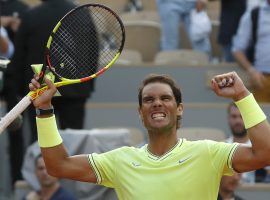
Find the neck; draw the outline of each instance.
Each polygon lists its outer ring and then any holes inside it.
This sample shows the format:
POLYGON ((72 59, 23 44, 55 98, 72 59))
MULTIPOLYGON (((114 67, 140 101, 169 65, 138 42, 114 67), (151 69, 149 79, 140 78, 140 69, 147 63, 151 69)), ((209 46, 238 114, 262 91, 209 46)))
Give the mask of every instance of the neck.
POLYGON ((245 143, 249 141, 249 140, 248 136, 243 136, 245 137, 233 137, 233 142, 241 143, 245 143))
POLYGON ((148 150, 153 154, 158 156, 162 156, 177 144, 178 140, 177 135, 175 130, 173 133, 163 134, 165 133, 157 133, 159 132, 153 133, 149 132, 149 139, 148 150))
POLYGON ((48 187, 44 187, 44 185, 41 189, 40 194, 41 199, 45 200, 49 200, 58 189, 59 189, 60 185, 58 182, 48 187))

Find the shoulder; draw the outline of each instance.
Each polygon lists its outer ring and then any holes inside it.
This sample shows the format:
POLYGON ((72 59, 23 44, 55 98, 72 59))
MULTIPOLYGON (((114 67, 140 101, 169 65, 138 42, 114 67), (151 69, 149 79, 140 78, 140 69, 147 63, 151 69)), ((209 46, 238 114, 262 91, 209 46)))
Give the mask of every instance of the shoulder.
POLYGON ((209 141, 208 140, 204 140, 190 141, 185 139, 181 139, 183 140, 181 141, 179 151, 193 152, 191 153, 199 155, 204 155, 209 154, 208 145, 209 141))
POLYGON ((119 156, 127 155, 127 156, 129 155, 136 154, 142 151, 143 150, 143 146, 142 148, 138 148, 134 147, 124 146, 125 147, 121 147, 115 150, 119 156))
POLYGON ((206 148, 209 144, 216 143, 215 141, 207 140, 201 140, 191 141, 184 139, 183 140, 183 146, 187 148, 187 147, 194 148, 206 148))
POLYGON ((212 153, 217 151, 221 151, 225 149, 229 150, 234 148, 233 147, 236 145, 235 143, 233 144, 223 142, 219 142, 211 140, 205 140, 191 141, 183 140, 183 144, 184 148, 191 148, 195 151, 204 152, 208 152, 212 153))
POLYGON ((141 148, 131 147, 127 146, 123 146, 123 147, 118 148, 102 153, 95 153, 89 154, 91 158, 91 155, 95 157, 103 157, 115 159, 120 158, 122 158, 126 156, 130 156, 136 154, 138 154, 138 152, 142 151, 141 148))
POLYGON ((183 138, 181 142, 182 142, 181 146, 183 146, 185 148, 202 148, 207 146, 207 140, 200 140, 192 141, 184 139, 183 138))
POLYGON ((207 140, 205 141, 207 146, 210 150, 213 149, 231 149, 235 146, 237 146, 237 143, 228 143, 224 141, 225 142, 221 141, 223 142, 218 141, 220 142, 209 140, 207 140))

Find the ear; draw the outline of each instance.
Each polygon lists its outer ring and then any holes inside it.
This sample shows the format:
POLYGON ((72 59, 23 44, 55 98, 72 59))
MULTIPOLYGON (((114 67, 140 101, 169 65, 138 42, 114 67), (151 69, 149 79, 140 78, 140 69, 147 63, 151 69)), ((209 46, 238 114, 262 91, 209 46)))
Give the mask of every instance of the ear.
POLYGON ((140 107, 138 107, 138 110, 139 116, 142 122, 143 122, 142 112, 140 107))
POLYGON ((179 103, 177 107, 177 116, 182 116, 183 112, 183 104, 181 103, 179 103))

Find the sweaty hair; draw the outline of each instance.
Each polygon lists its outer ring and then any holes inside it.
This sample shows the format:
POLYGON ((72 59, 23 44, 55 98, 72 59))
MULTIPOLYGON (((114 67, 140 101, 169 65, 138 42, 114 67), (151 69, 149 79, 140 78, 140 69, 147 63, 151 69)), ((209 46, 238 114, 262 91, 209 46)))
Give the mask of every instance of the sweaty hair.
MULTIPOLYGON (((177 107, 181 102, 182 104, 182 96, 180 88, 177 85, 174 79, 167 75, 161 74, 162 75, 154 74, 150 74, 142 81, 141 85, 138 90, 138 98, 140 108, 142 105, 142 92, 145 86, 151 83, 163 83, 169 85, 172 91, 177 104, 177 107)), ((177 119, 177 130, 180 126, 180 124, 181 116, 178 116, 177 119)))

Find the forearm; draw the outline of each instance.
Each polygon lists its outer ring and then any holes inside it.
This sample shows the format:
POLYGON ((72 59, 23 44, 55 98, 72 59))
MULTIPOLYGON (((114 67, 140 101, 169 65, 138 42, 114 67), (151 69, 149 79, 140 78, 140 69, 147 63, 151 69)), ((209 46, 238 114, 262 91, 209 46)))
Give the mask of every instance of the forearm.
POLYGON ((43 148, 41 147, 42 156, 43 156, 46 166, 48 173, 53 176, 58 177, 60 178, 65 176, 65 173, 62 166, 64 165, 65 161, 68 157, 68 154, 62 142, 61 144, 54 147, 43 148))
POLYGON ((96 183, 96 178, 94 173, 89 165, 87 155, 81 155, 69 156, 65 147, 63 143, 62 144, 62 139, 58 132, 54 116, 44 118, 37 118, 38 137, 38 141, 41 148, 42 155, 44 159, 48 173, 53 176, 61 178, 66 178, 81 181, 87 182, 91 182, 96 183))
POLYGON ((66 151, 62 142, 62 139, 57 129, 57 126, 55 121, 55 117, 54 115, 47 117, 38 117, 36 118, 37 122, 38 138, 39 147, 40 145, 42 153, 48 172, 48 173, 54 176, 58 176, 58 173, 62 171, 57 168, 61 168, 62 163, 66 160, 68 156, 67 151, 66 151))
POLYGON ((237 51, 233 52, 233 54, 235 58, 235 59, 237 62, 244 70, 249 72, 250 71, 254 69, 251 62, 247 59, 246 55, 241 51, 237 51))
MULTIPOLYGON (((61 137, 58 131, 56 123, 55 116, 50 114, 52 111, 45 112, 38 112, 39 116, 35 119, 37 120, 38 140, 39 145, 41 148, 42 154, 49 174, 61 178, 67 178, 80 181, 91 182, 95 183, 96 179, 95 174, 90 165, 88 161, 87 155, 81 155, 69 156, 66 150, 61 137), (43 119, 41 113, 46 114, 46 118, 43 114, 43 119)), ((40 96, 33 100, 33 104, 36 108, 46 110, 51 107, 51 100, 53 96, 57 90, 54 84, 50 80, 45 78, 45 82, 48 86, 47 90, 43 92, 40 96)), ((34 91, 40 88, 41 86, 37 79, 37 75, 36 77, 32 79, 29 85, 29 90, 34 91)))

